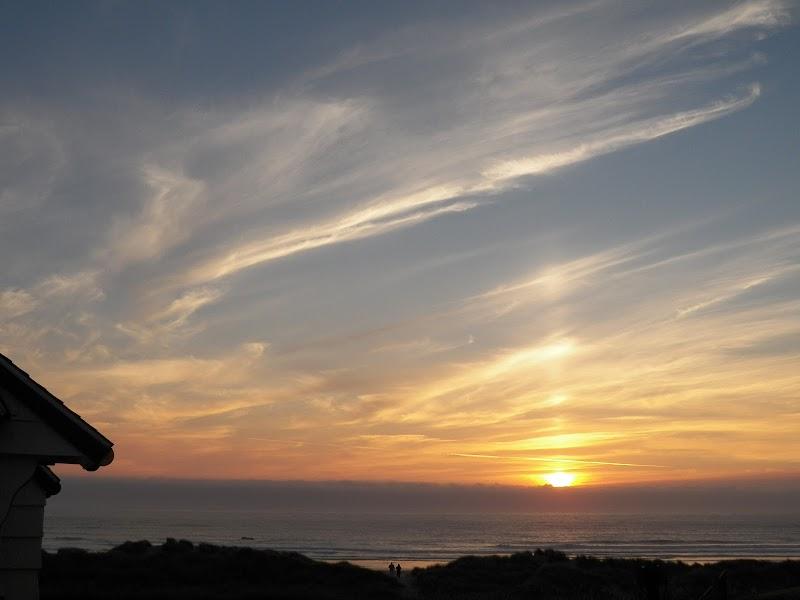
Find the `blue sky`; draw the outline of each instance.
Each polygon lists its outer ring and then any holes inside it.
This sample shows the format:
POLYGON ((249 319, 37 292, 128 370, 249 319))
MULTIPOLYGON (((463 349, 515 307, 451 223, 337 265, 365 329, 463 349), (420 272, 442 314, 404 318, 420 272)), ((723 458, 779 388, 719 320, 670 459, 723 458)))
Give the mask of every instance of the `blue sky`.
POLYGON ((0 250, 6 258, 0 278, 0 348, 117 442, 117 474, 179 476, 191 465, 207 477, 403 480, 521 483, 566 469, 588 484, 797 472, 799 412, 797 361, 800 345, 798 154, 797 7, 777 0, 624 4, 602 1, 571 3, 5 3, 0 6, 0 250))

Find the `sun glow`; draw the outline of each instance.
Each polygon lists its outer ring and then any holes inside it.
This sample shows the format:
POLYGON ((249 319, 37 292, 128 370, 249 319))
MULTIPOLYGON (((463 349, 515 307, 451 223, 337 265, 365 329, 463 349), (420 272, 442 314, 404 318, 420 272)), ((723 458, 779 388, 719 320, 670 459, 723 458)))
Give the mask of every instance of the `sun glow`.
POLYGON ((556 487, 571 487, 575 482, 576 478, 575 474, 563 472, 555 472, 544 475, 543 478, 546 484, 556 487))

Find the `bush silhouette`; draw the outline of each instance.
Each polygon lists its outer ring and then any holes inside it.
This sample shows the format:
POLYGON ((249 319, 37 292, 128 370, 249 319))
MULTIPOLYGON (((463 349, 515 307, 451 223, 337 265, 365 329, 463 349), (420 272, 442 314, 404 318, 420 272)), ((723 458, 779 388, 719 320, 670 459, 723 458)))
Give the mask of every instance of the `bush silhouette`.
POLYGON ((187 598, 208 600, 269 598, 279 600, 298 600, 302 598, 374 600, 400 598, 401 584, 382 573, 344 563, 332 564, 315 561, 296 553, 217 546, 206 544, 195 545, 185 540, 168 539, 164 544, 156 547, 145 541, 127 542, 105 553, 93 553, 71 549, 60 550, 55 554, 43 553, 43 566, 40 579, 42 600, 89 600, 113 598, 124 600, 187 598))

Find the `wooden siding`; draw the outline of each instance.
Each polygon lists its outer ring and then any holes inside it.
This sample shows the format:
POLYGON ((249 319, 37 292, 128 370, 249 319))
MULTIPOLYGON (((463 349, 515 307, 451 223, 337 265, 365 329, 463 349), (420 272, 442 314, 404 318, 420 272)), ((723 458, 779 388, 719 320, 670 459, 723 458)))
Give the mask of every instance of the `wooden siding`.
POLYGON ((38 584, 38 571, 34 570, 12 570, 14 571, 4 571, 0 577, 0 597, 4 600, 33 600, 38 599, 39 595, 38 584))
POLYGON ((16 505, 11 507, 7 520, 3 529, 3 539, 21 537, 36 537, 41 538, 43 534, 43 524, 44 506, 20 506, 16 505))
POLYGON ((43 531, 43 517, 46 500, 46 494, 34 477, 36 466, 34 461, 17 458, 0 457, 0 478, 9 483, 13 480, 13 488, 5 490, 4 498, 7 503, 0 509, 0 513, 4 516, 7 509, 7 516, 0 539, 0 595, 6 600, 35 600, 38 596, 38 571, 41 566, 41 543, 43 531))
POLYGON ((4 537, 0 543, 0 554, 3 565, 0 572, 7 570, 37 570, 41 568, 41 538, 8 538, 4 537))

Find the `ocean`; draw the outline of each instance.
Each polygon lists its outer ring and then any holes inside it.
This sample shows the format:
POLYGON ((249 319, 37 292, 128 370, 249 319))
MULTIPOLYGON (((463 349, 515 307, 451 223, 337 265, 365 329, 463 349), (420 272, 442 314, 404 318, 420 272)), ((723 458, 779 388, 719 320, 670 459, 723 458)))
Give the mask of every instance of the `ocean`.
POLYGON ((66 546, 103 551, 128 540, 148 540, 157 545, 169 537, 207 543, 296 551, 318 560, 345 561, 381 569, 390 561, 401 562, 407 567, 446 562, 464 555, 507 554, 539 548, 553 548, 571 555, 585 554, 603 557, 641 557, 704 562, 731 558, 800 559, 800 513, 793 515, 719 514, 711 515, 596 514, 373 514, 202 510, 134 510, 87 513, 46 513, 43 547, 50 552, 66 546))

